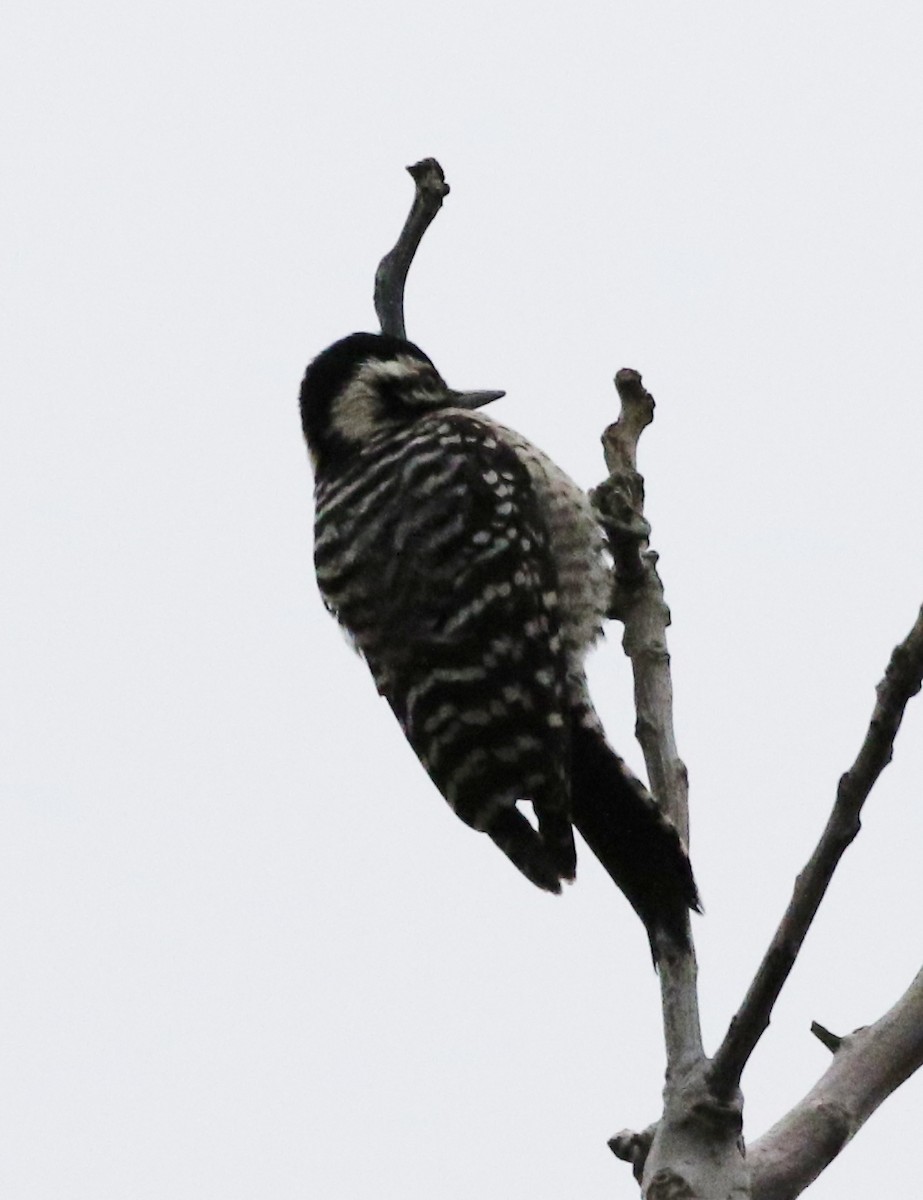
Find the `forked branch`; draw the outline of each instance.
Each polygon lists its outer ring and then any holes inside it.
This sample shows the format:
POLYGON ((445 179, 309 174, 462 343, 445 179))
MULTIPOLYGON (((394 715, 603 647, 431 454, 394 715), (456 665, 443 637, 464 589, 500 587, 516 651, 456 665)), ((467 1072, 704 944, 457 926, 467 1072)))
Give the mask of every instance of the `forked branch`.
MULTIPOLYGON (((923 1063, 923 970, 896 1006, 873 1026, 839 1039, 820 1029, 818 1034, 834 1055, 831 1066, 808 1096, 751 1148, 747 1161, 742 1152, 739 1082, 743 1068, 769 1022, 772 1008, 791 970, 839 860, 858 832, 860 812, 869 792, 889 760, 906 705, 923 682, 923 608, 908 636, 894 651, 881 684, 867 734, 853 766, 841 777, 833 810, 812 857, 796 881, 792 898, 752 983, 712 1062, 705 1058, 700 1033, 694 949, 680 950, 666 939, 658 946, 667 1061, 664 1113, 660 1121, 640 1134, 621 1134, 610 1143, 616 1155, 631 1162, 649 1200, 678 1195, 737 1198, 752 1193, 753 1200, 792 1200, 817 1176, 887 1095, 923 1063)), ((637 471, 637 440, 653 418, 654 402, 636 371, 623 370, 615 377, 622 413, 602 437, 610 477, 592 496, 608 531, 617 570, 611 614, 625 623, 623 645, 633 664, 638 735, 654 794, 688 843, 687 773, 676 749, 672 712, 673 696, 666 633, 670 618, 644 512, 644 481, 637 471)), ((404 286, 416 249, 450 189, 435 159, 426 159, 408 168, 416 186, 412 207, 396 245, 379 263, 373 295, 381 332, 405 338, 404 286)))

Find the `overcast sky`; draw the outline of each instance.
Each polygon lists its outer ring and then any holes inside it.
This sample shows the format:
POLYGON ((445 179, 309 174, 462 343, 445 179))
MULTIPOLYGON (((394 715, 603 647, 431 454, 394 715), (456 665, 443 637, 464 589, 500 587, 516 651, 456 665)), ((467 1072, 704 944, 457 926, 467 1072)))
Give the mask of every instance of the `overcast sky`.
MULTIPOLYGON (((11 1200, 402 1198, 410 1200, 604 1200, 636 1194, 605 1138, 658 1115, 662 1065, 658 994, 641 927, 587 853, 562 899, 541 895, 447 810, 318 599, 311 564, 312 486, 296 410, 305 362, 335 337, 373 325, 372 273, 402 224, 413 191, 403 166, 428 154, 441 160, 453 190, 422 248, 408 285, 407 326, 454 387, 506 388, 494 414, 532 438, 587 487, 603 478, 599 434, 617 410, 610 379, 622 365, 640 369, 659 406, 640 458, 670 606, 678 740, 691 775, 692 852, 708 916, 696 923, 706 1044, 720 1040, 864 734, 879 676, 923 600, 923 435, 920 318, 923 307, 923 15, 915 3, 422 3, 14 2, 0 49, 3 283, 0 434, 3 759, 0 837, 0 1191, 11 1200)), ((923 963, 923 707, 918 699, 744 1082, 751 1141, 802 1095, 828 1064, 810 1020, 842 1033, 878 1018, 923 963)), ((890 1100, 810 1193, 819 1200, 860 1200, 904 1187, 923 1111, 923 1076, 890 1100)), ((613 742, 638 770, 628 669, 615 627, 593 661, 593 688, 613 742)))

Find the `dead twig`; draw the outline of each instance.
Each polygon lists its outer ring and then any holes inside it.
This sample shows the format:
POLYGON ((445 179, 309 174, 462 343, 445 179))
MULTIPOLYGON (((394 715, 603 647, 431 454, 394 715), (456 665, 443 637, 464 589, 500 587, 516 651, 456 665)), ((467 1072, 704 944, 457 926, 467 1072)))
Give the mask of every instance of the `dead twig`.
POLYGON ((434 158, 427 158, 406 168, 415 182, 415 192, 412 206, 396 244, 382 259, 376 271, 374 290, 374 304, 382 333, 406 339, 404 315, 404 288, 408 272, 423 235, 440 209, 445 197, 450 191, 440 164, 434 158))

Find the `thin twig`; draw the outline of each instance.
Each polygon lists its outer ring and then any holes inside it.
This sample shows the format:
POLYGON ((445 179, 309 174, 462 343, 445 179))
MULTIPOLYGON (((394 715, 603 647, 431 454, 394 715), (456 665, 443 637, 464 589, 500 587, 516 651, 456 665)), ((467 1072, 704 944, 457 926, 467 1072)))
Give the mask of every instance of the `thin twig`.
POLYGON ((444 199, 450 189, 440 165, 434 158, 427 158, 407 168, 415 183, 414 199, 409 214, 396 244, 382 259, 376 271, 374 291, 374 304, 382 333, 402 338, 406 337, 404 314, 404 287, 410 266, 423 235, 441 207, 444 199))
POLYGON ((894 649, 884 676, 877 688, 877 699, 865 739, 853 766, 841 777, 832 813, 810 860, 796 880, 792 898, 749 989, 712 1062, 711 1080, 717 1095, 725 1095, 735 1090, 746 1062, 769 1023, 772 1008, 790 972, 840 859, 860 829, 860 811, 876 780, 892 758, 894 741, 908 701, 920 690, 923 677, 923 607, 906 639, 894 649))

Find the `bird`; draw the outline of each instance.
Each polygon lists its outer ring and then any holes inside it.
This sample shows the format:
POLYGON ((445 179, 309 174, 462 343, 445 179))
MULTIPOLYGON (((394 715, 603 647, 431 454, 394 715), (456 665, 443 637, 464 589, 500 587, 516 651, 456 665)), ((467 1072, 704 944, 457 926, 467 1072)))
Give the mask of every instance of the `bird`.
POLYGON ((681 948, 688 945, 688 912, 700 907, 690 861, 679 833, 645 787, 610 746, 590 696, 583 664, 600 635, 612 595, 612 567, 603 530, 586 493, 539 448, 481 411, 505 392, 451 390, 424 351, 403 337, 359 331, 328 346, 307 367, 300 390, 301 423, 314 476, 314 562, 320 597, 365 661, 420 762, 456 816, 486 834, 529 881, 552 894, 576 877, 575 827, 642 920, 656 960, 660 932, 681 948))

